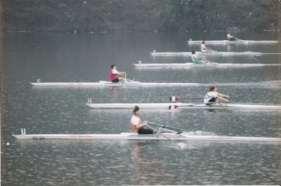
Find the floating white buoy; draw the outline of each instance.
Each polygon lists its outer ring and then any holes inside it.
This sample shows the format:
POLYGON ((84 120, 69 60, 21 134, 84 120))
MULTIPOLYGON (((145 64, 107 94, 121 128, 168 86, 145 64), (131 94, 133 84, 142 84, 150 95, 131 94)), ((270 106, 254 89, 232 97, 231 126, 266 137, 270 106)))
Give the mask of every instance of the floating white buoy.
POLYGON ((7 141, 6 146, 9 146, 11 144, 8 142, 7 141))

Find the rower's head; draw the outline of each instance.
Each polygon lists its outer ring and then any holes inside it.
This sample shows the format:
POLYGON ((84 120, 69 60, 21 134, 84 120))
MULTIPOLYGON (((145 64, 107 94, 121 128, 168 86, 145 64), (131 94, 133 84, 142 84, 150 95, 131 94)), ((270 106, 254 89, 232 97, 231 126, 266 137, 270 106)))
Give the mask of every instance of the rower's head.
POLYGON ((209 87, 209 91, 217 91, 217 87, 212 85, 212 86, 209 87))
POLYGON ((196 53, 195 50, 192 50, 192 54, 195 54, 196 53))
POLYGON ((115 69, 116 67, 116 65, 114 64, 110 66, 111 69, 115 69))
POLYGON ((139 110, 140 110, 139 106, 136 105, 133 110, 133 114, 136 114, 134 115, 138 114, 139 110))
POLYGON ((202 44, 205 44, 205 40, 202 40, 202 44))

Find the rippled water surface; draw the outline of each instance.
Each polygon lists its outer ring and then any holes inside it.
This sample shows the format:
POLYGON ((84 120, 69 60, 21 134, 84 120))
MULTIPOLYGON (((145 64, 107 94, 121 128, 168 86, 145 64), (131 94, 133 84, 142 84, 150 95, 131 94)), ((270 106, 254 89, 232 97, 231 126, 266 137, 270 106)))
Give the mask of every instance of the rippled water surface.
MULTIPOLYGON (((82 35, 60 34, 22 34, 8 33, 8 121, 8 139, 11 144, 8 148, 6 157, 7 175, 3 182, 7 185, 111 185, 134 184, 281 184, 281 146, 277 144, 229 143, 153 141, 77 141, 73 140, 29 141, 16 141, 11 135, 20 132, 20 128, 26 128, 28 133, 117 133, 129 131, 130 110, 90 110, 85 104, 89 96, 96 102, 167 102, 170 95, 180 96, 182 101, 200 103, 207 87, 130 88, 112 88, 68 89, 56 88, 33 89, 29 83, 37 80, 46 81, 98 81, 107 79, 109 65, 116 64, 120 70, 126 71, 130 79, 149 82, 191 82, 204 83, 253 82, 281 80, 281 67, 263 67, 240 69, 208 69, 136 71, 132 64, 140 60, 144 62, 186 62, 187 58, 152 58, 149 53, 155 49, 159 51, 185 51, 193 49, 184 42, 188 37, 147 34, 82 35)), ((154 111, 142 110, 142 116, 147 120, 183 129, 187 131, 198 131, 211 133, 216 135, 281 137, 281 111, 217 110, 185 109, 174 112, 163 110, 154 111)), ((233 103, 281 104, 281 88, 259 88, 252 86, 231 86, 219 88, 223 92, 231 96, 233 103)), ((209 60, 218 62, 241 63, 281 63, 281 55, 265 55, 257 57, 213 57, 209 60)), ((281 52, 279 45, 253 46, 212 47, 213 49, 227 51, 281 52)), ((259 39, 274 38, 273 36, 258 36, 249 39, 259 39)))

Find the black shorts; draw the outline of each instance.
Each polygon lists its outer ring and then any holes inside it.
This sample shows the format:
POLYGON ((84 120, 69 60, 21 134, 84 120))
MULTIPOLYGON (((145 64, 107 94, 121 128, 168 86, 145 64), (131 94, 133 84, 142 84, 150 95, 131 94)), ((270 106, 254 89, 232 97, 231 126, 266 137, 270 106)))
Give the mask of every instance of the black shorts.
POLYGON ((138 130, 138 134, 153 134, 154 132, 152 129, 143 127, 139 129, 138 130))
POLYGON ((119 81, 118 77, 117 79, 112 80, 113 83, 118 83, 119 81))
POLYGON ((216 103, 217 99, 218 98, 213 98, 211 99, 210 99, 208 103, 205 105, 211 105, 215 103, 216 103))
POLYGON ((230 38, 227 40, 231 41, 235 41, 237 39, 235 38, 230 38))

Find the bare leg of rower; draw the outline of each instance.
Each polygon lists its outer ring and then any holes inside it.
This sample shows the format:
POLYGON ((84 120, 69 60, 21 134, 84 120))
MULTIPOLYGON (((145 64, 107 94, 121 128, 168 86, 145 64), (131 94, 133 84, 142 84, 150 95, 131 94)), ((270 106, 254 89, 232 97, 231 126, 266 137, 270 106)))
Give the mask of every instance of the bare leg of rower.
POLYGON ((122 72, 120 76, 119 74, 119 78, 118 76, 119 80, 126 81, 127 80, 126 77, 126 72, 122 72))

